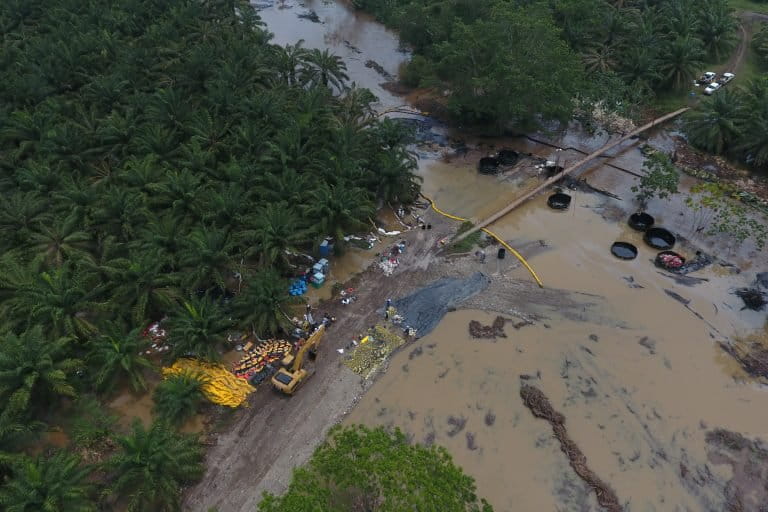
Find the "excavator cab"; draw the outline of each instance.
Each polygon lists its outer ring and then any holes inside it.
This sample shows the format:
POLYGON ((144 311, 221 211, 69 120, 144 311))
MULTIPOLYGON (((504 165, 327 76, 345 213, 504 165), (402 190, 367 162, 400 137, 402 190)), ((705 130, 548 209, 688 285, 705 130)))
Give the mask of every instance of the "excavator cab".
POLYGON ((303 367, 304 360, 308 355, 312 360, 316 356, 319 343, 325 331, 325 325, 321 325, 307 340, 301 347, 295 356, 290 359, 286 358, 282 361, 285 367, 279 369, 277 373, 272 377, 272 385, 278 390, 288 395, 292 395, 298 388, 302 384, 307 380, 311 373, 303 367))

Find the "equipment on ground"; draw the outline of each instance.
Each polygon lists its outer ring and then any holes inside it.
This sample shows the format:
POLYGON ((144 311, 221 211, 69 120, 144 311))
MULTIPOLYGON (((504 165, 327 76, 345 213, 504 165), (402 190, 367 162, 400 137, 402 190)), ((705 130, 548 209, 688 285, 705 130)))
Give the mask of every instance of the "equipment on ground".
POLYGON ((303 368, 305 357, 309 354, 312 358, 316 357, 317 349, 325 330, 325 325, 321 324, 309 337, 302 345, 295 356, 286 356, 282 362, 284 367, 279 369, 277 373, 271 378, 274 388, 288 395, 293 395, 298 388, 313 374, 309 371, 303 368))

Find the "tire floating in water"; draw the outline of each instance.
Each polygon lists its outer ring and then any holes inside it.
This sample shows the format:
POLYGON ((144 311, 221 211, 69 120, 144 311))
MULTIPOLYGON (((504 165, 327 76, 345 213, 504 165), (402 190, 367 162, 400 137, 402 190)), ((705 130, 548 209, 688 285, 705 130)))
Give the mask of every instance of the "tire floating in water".
POLYGON ((568 208, 571 202, 571 196, 561 192, 557 192, 549 197, 547 203, 550 208, 558 210, 564 210, 568 208))
POLYGON ((644 237, 644 241, 650 246, 656 249, 663 251, 671 250, 674 246, 676 242, 676 237, 669 231, 663 228, 655 227, 646 230, 644 237))
POLYGON ((611 253, 616 257, 623 260, 632 260, 636 258, 638 253, 638 250, 636 246, 630 243, 624 242, 614 242, 611 247, 611 253))
POLYGON ((492 157, 484 157, 479 160, 478 165, 478 171, 483 174, 495 174, 498 172, 498 168, 500 164, 499 159, 492 157))
POLYGON ((654 217, 644 212, 636 212, 629 217, 628 223, 631 228, 637 231, 645 231, 652 227, 655 221, 654 217))

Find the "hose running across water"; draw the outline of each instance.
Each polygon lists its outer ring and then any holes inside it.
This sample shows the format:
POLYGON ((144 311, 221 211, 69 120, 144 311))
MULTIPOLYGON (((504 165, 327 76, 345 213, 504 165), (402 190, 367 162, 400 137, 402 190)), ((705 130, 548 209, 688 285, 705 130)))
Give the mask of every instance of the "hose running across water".
MULTIPOLYGON (((543 288, 543 284, 542 282, 534 270, 523 257, 520 253, 506 243, 506 242, 493 232, 486 228, 481 228, 481 230, 498 242, 512 254, 522 263, 536 281, 539 286, 543 288)), ((429 202, 435 212, 448 218, 462 222, 466 222, 470 220, 468 219, 456 216, 448 213, 438 208, 433 200, 424 194, 420 194, 429 202)))

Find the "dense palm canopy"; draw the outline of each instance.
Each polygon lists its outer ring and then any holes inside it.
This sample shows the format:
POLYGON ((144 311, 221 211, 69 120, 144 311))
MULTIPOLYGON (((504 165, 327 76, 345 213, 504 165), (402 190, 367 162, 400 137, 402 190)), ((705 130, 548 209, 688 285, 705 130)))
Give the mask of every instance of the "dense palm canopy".
POLYGON ((93 487, 87 480, 91 470, 87 467, 81 465, 79 457, 65 452, 58 452, 49 458, 39 457, 32 459, 24 457, 12 464, 12 475, 0 489, 0 507, 7 512, 90 512, 96 510, 95 503, 92 499, 93 487))
POLYGON ((720 91, 715 95, 704 101, 688 114, 685 123, 685 130, 691 142, 698 147, 717 154, 723 154, 736 157, 757 168, 768 169, 768 78, 757 78, 743 87, 720 91))
POLYGON ((652 94, 688 86, 706 61, 723 62, 738 42, 738 21, 727 0, 612 1, 608 0, 536 0, 521 2, 498 0, 470 3, 451 0, 353 0, 354 4, 375 14, 386 23, 399 29, 401 38, 413 47, 417 55, 408 65, 404 74, 411 85, 440 85, 450 91, 449 108, 460 120, 486 124, 490 121, 520 129, 533 121, 567 119, 572 117, 574 96, 591 103, 598 101, 607 107, 629 115, 636 113, 652 94))
POLYGON ((147 369, 152 368, 152 364, 142 355, 142 347, 145 342, 140 335, 139 329, 135 329, 129 332, 125 332, 121 325, 113 325, 103 330, 103 334, 99 335, 93 340, 88 358, 88 362, 92 369, 94 376, 94 383, 97 389, 111 389, 124 378, 135 392, 146 389, 144 373, 147 369))
MULTIPOLYGON (((349 85, 345 65, 336 55, 298 45, 274 46, 253 8, 247 1, 149 0, 31 0, 0 2, 0 71, 0 342, 0 477, 16 477, 7 464, 24 439, 52 417, 61 397, 116 391, 123 382, 138 392, 146 389, 145 377, 157 368, 145 358, 150 341, 140 334, 147 325, 162 318, 172 348, 163 364, 183 354, 217 360, 231 328, 254 330, 261 335, 276 333, 285 319, 288 279, 299 271, 289 254, 312 252, 324 237, 347 235, 350 230, 367 229, 377 202, 409 202, 417 196, 413 157, 404 149, 405 139, 386 139, 372 108, 373 94, 349 85)), ((178 510, 179 487, 200 475, 198 443, 156 426, 117 440, 123 451, 114 461, 116 489, 136 510, 178 510)), ((28 462, 26 487, 3 488, 4 510, 90 510, 89 497, 78 481, 61 471, 61 494, 73 501, 36 506, 49 476, 37 462, 28 462)), ((178 423, 199 399, 199 388, 171 389, 171 380, 158 391, 158 412, 178 423)), ((79 437, 102 439, 111 424, 79 437)), ((68 458, 61 463, 72 471, 80 464, 68 458)), ((82 415, 78 408, 66 408, 62 415, 82 415)))
POLYGON ((120 450, 107 465, 116 474, 113 490, 127 502, 129 511, 137 512, 150 510, 160 512, 174 512, 180 510, 180 487, 194 481, 202 475, 203 469, 202 461, 203 457, 201 448, 193 437, 173 432, 163 422, 157 422, 147 429, 137 419, 130 434, 115 438, 120 450))
POLYGON ((0 333, 0 401, 3 405, 4 413, 23 413, 34 407, 49 405, 56 396, 75 396, 76 392, 71 380, 75 371, 80 367, 81 361, 71 357, 70 339, 64 338, 52 339, 47 337, 39 325, 17 335, 11 332, 0 333))

